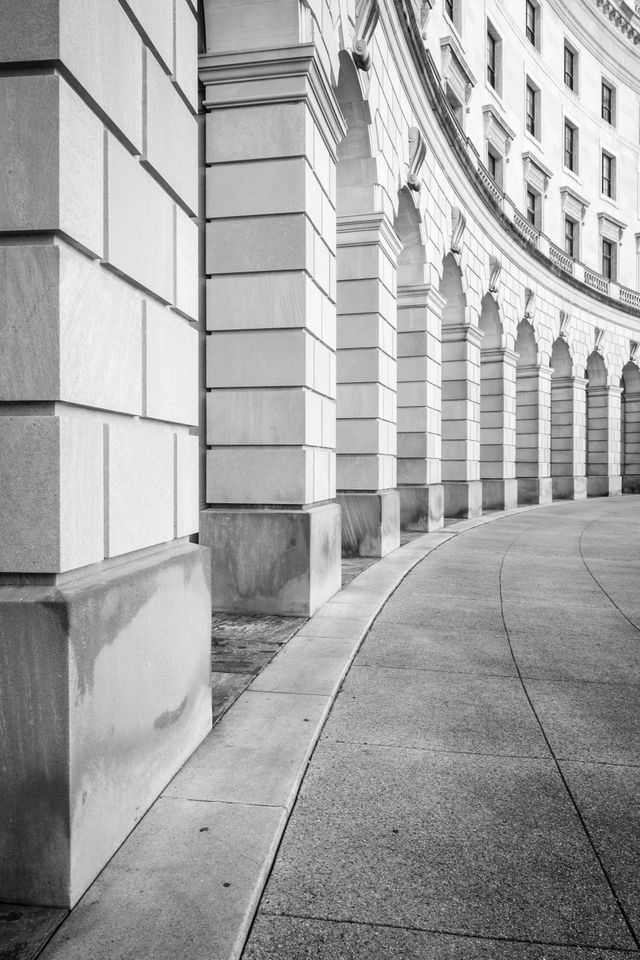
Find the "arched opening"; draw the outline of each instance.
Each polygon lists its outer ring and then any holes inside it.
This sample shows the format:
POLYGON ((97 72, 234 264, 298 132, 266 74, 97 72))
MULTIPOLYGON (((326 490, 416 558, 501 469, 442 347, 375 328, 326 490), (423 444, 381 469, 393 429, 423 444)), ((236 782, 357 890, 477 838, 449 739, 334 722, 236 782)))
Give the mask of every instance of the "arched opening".
POLYGON ((402 245, 398 260, 397 276, 398 368, 398 489, 400 498, 401 528, 411 530, 431 530, 441 528, 443 521, 443 495, 440 483, 440 346, 441 299, 427 282, 427 261, 422 218, 408 188, 399 190, 398 212, 393 225, 402 245))
POLYGON ((336 478, 337 496, 342 507, 343 551, 347 555, 382 556, 399 545, 400 536, 398 494, 396 488, 397 425, 396 268, 401 244, 378 199, 381 189, 371 142, 371 114, 360 84, 359 72, 347 52, 342 50, 336 95, 348 129, 337 150, 336 189, 337 236, 336 251, 337 296, 337 361, 336 478))
POLYGON ((462 280, 462 272, 453 254, 449 253, 444 257, 439 291, 443 299, 442 316, 442 479, 444 487, 445 517, 478 517, 482 511, 482 488, 479 469, 480 445, 480 344, 483 334, 467 320, 467 302, 462 280))
POLYGON ((593 351, 588 358, 585 372, 586 386, 586 461, 587 491, 588 495, 602 495, 602 478, 607 478, 611 471, 610 455, 611 435, 611 426, 609 414, 609 405, 610 397, 607 388, 608 375, 605 363, 600 353, 593 351))
POLYGON ((552 372, 551 381, 551 470, 553 499, 583 499, 586 495, 586 481, 585 477, 586 463, 586 403, 585 380, 574 376, 572 358, 566 341, 559 337, 553 344, 550 364, 552 372))
POLYGON ((635 362, 629 360, 623 369, 621 381, 622 393, 622 415, 621 419, 622 451, 622 493, 640 493, 640 370, 635 362))
POLYGON ((550 459, 550 412, 551 370, 540 362, 537 342, 532 324, 526 317, 518 325, 515 346, 517 356, 516 375, 516 475, 518 482, 518 501, 520 505, 548 502, 551 498, 550 459))
POLYGON ((504 331, 499 308, 494 297, 489 293, 482 298, 479 328, 483 335, 481 343, 480 384, 480 477, 482 481, 483 509, 510 509, 517 506, 517 487, 515 476, 515 353, 504 346, 504 331))

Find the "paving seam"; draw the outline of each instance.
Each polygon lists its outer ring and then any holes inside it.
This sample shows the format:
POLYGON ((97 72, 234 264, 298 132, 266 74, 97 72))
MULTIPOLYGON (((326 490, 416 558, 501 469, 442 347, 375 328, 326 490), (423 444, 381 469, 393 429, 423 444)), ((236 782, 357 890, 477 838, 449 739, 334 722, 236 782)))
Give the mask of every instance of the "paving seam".
MULTIPOLYGON (((527 531, 523 531, 512 540, 504 551, 499 576, 499 589, 503 624, 512 659, 524 694, 546 744, 550 755, 554 763, 569 800, 575 812, 590 847, 621 916, 636 947, 636 951, 640 949, 640 942, 624 906, 619 897, 586 823, 581 811, 566 779, 563 771, 528 691, 514 651, 504 615, 504 608, 502 594, 502 575, 505 560, 510 549, 527 531)), ((589 524, 585 524, 582 533, 589 524)))
POLYGON ((581 943, 571 943, 507 937, 497 935, 489 936, 471 932, 444 930, 419 926, 377 922, 372 920, 346 919, 306 914, 282 913, 275 913, 265 910, 263 915, 276 919, 280 918, 306 920, 336 924, 364 926, 381 929, 399 930, 466 939, 473 939, 481 941, 523 944, 546 947, 569 948, 576 947, 580 950, 585 949, 619 953, 624 955, 637 956, 638 950, 630 948, 596 945, 581 943))
POLYGON ((587 529, 598 521, 594 520, 584 526, 579 539, 579 548, 580 556, 585 567, 594 582, 615 608, 627 621, 636 631, 640 633, 640 626, 630 619, 613 599, 593 573, 586 560, 582 548, 582 543, 583 537, 587 529))

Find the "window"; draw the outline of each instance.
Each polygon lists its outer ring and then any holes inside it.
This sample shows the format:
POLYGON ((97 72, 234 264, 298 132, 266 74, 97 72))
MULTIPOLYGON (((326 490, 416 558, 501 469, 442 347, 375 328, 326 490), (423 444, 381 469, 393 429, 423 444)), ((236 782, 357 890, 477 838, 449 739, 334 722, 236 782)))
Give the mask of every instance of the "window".
POLYGON ((487 44, 486 56, 487 60, 487 82, 500 96, 502 92, 502 42, 500 37, 491 23, 487 20, 487 36, 486 40, 487 44))
POLYGON ((565 230, 564 245, 565 253, 570 257, 577 260, 577 250, 578 228, 577 222, 569 217, 565 217, 565 230))
POLYGON ((488 167, 489 173, 493 180, 496 181, 497 163, 497 158, 493 153, 489 152, 488 155, 488 167))
POLYGON ((615 158, 603 151, 602 154, 601 177, 601 193, 606 197, 613 199, 615 198, 615 158))
POLYGON ((574 50, 565 43, 564 50, 564 83, 569 89, 575 92, 576 90, 576 68, 577 56, 574 50))
POLYGON ((503 158, 493 146, 488 144, 487 149, 487 168, 491 178, 499 189, 503 190, 503 158))
POLYGON ((601 89, 601 118, 611 125, 615 125, 615 91, 613 87, 602 80, 601 89))
POLYGON ((526 92, 526 130, 533 136, 539 139, 539 91, 527 77, 526 92))
POLYGON ((563 160, 565 168, 577 173, 578 165, 578 131, 576 127, 568 121, 565 120, 564 129, 564 156, 563 160))
POLYGON ((536 50, 540 51, 541 47, 541 37, 540 18, 541 12, 539 4, 534 0, 525 0, 525 32, 527 40, 534 46, 536 50))
POLYGON ((454 0, 445 0, 445 11, 449 19, 454 23, 454 0))
POLYGON ((616 245, 610 240, 602 238, 602 275, 609 280, 616 280, 616 245))
POLYGON ((539 218, 539 196, 529 188, 527 188, 527 219, 534 227, 538 228, 539 218))

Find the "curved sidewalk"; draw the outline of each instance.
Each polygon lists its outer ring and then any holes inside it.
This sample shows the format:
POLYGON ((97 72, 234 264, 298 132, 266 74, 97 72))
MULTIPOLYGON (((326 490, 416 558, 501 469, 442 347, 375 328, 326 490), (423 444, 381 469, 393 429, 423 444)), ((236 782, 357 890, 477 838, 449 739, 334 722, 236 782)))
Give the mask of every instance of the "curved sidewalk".
POLYGON ((229 710, 122 846, 40 955, 45 960, 262 960, 379 960, 485 960, 602 960, 638 952, 639 907, 640 672, 640 496, 527 509, 455 524, 440 533, 421 536, 364 571, 298 631, 229 710))
POLYGON ((283 840, 244 954, 244 960, 323 958, 423 960, 495 958, 502 960, 602 960, 637 954, 640 915, 640 500, 627 498, 569 503, 514 515, 474 529, 443 544, 412 571, 384 607, 358 653, 321 736, 283 840))

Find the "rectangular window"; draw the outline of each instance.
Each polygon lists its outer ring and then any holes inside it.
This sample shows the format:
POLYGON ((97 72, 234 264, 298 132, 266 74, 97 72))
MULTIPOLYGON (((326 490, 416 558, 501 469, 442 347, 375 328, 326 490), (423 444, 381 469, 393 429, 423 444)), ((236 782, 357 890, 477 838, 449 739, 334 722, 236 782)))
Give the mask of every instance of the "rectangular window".
POLYGON ((527 189, 527 219, 533 226, 538 227, 538 195, 529 189, 527 189))
POLYGON ((566 45, 564 46, 564 81, 566 86, 573 91, 575 90, 575 70, 576 56, 573 50, 566 45))
POLYGON ((614 124, 614 91, 612 87, 603 81, 601 87, 601 115, 603 120, 612 125, 614 124))
POLYGON ((454 23, 454 0, 445 0, 445 10, 448 17, 454 23))
POLYGON ((615 198, 615 159, 610 155, 603 151, 602 156, 602 164, 601 169, 602 173, 601 180, 601 191, 604 196, 611 198, 615 198))
POLYGON ((613 242, 603 238, 602 241, 602 275, 609 280, 615 280, 616 265, 615 260, 615 246, 613 242))
POLYGON ((570 123, 565 120, 564 131, 564 166, 568 169, 575 172, 577 169, 577 129, 570 123))
POLYGON ((526 91, 526 130, 535 137, 537 137, 538 123, 538 92, 536 88, 532 86, 530 82, 527 82, 526 91))
POLYGON ((496 180, 497 166, 497 159, 495 155, 489 152, 488 157, 488 170, 491 177, 494 181, 496 180))
POLYGON ((488 31, 487 36, 487 82, 495 89, 497 85, 497 79, 496 48, 496 40, 492 33, 488 31))
POLYGON ((565 217, 565 253, 570 257, 575 259, 577 256, 577 226, 576 222, 568 217, 565 217))
POLYGON ((533 46, 537 48, 537 10, 535 4, 530 0, 526 0, 526 37, 533 46))

